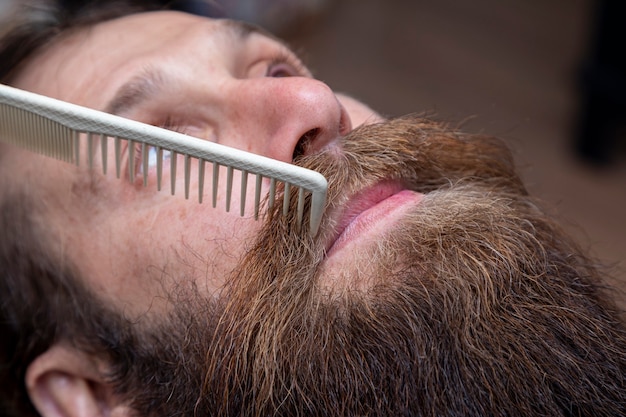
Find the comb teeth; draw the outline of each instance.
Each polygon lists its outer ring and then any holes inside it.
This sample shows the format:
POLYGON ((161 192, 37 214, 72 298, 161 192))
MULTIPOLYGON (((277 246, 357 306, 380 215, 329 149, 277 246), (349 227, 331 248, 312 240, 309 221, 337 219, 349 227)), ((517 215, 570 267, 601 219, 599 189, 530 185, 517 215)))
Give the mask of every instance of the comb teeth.
POLYGON ((240 216, 245 215, 249 176, 254 175, 254 218, 258 219, 260 210, 263 178, 269 179, 269 209, 273 207, 276 196, 276 181, 284 183, 283 214, 287 215, 290 207, 288 202, 291 187, 298 188, 297 222, 300 228, 302 224, 307 194, 311 194, 310 233, 315 236, 319 228, 326 199, 327 181, 321 174, 301 167, 130 120, 2 85, 0 85, 0 141, 15 145, 34 152, 79 165, 83 149, 87 165, 91 170, 100 164, 103 174, 109 172, 109 151, 112 147, 116 175, 119 179, 126 170, 123 161, 126 148, 128 177, 132 183, 138 180, 137 171, 141 172, 141 179, 144 186, 149 185, 148 171, 155 163, 157 190, 162 190, 165 160, 169 154, 170 163, 169 170, 171 194, 175 194, 176 188, 179 154, 181 157, 185 199, 192 195, 192 165, 198 165, 197 199, 202 204, 205 188, 205 174, 211 174, 211 202, 213 207, 217 206, 221 167, 226 169, 225 205, 228 212, 231 208, 235 172, 240 173, 240 216), (156 161, 150 161, 151 154, 155 156, 156 161))

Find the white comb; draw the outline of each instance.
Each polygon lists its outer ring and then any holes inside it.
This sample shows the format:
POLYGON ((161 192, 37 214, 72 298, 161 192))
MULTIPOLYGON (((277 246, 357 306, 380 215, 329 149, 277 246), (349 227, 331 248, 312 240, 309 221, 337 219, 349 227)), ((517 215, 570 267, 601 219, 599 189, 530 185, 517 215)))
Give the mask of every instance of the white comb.
MULTIPOLYGON (((94 165, 94 147, 101 146, 102 172, 107 173, 107 148, 112 141, 115 148, 115 163, 117 176, 120 177, 121 161, 120 150, 122 142, 127 140, 129 173, 135 172, 133 152, 137 142, 142 150, 143 183, 147 185, 148 147, 154 147, 157 155, 157 185, 161 188, 163 152, 171 151, 171 194, 175 192, 177 154, 184 156, 185 197, 189 198, 191 160, 197 160, 199 169, 198 188, 198 201, 202 202, 204 183, 205 163, 209 162, 213 164, 212 187, 213 208, 216 204, 220 166, 226 167, 226 210, 230 210, 234 170, 241 171, 241 199, 240 214, 244 216, 248 174, 256 175, 254 208, 255 218, 258 218, 263 177, 270 180, 268 205, 271 209, 275 201, 276 181, 284 182, 283 215, 288 215, 290 187, 298 187, 297 219, 299 228, 302 224, 306 194, 311 193, 310 234, 316 236, 320 224, 326 199, 327 181, 320 173, 287 163, 135 121, 43 96, 0 84, 0 141, 18 146, 34 152, 79 165, 81 147, 87 145, 88 164, 91 169, 94 165)), ((131 182, 136 178, 130 174, 131 182)))

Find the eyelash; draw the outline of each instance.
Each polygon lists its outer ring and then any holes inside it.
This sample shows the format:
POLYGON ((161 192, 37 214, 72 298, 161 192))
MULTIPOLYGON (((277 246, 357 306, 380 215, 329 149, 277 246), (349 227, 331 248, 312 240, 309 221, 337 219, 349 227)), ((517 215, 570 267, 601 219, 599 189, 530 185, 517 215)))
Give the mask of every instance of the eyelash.
MULTIPOLYGON (((143 154, 142 143, 136 141, 133 145, 133 153, 132 157, 134 162, 134 172, 128 174, 134 179, 143 176, 143 154)), ((182 124, 177 122, 176 119, 171 116, 167 116, 162 122, 154 124, 155 126, 175 132, 185 134, 185 130, 182 124)), ((170 158, 170 152, 164 149, 162 158, 164 163, 170 158)), ((146 144, 144 151, 149 153, 157 148, 146 144)))
POLYGON ((167 115, 162 122, 156 123, 155 126, 178 133, 185 133, 184 130, 183 124, 179 122, 179 120, 175 118, 171 115, 167 115))
POLYGON ((279 50, 274 56, 269 59, 266 73, 266 77, 279 77, 300 76, 306 74, 307 72, 305 65, 286 50, 279 50), (272 75, 272 71, 281 66, 282 65, 288 67, 286 71, 287 75, 272 75))
MULTIPOLYGON (((142 143, 134 143, 134 153, 133 157, 134 161, 134 173, 131 175, 133 179, 136 179, 143 176, 143 158, 142 143)), ((163 149, 162 154, 163 167, 170 157, 170 152, 163 149)), ((148 154, 156 150, 155 146, 146 145, 145 150, 148 154)), ((150 155, 148 157, 149 165, 148 170, 150 170, 154 167, 150 155)))

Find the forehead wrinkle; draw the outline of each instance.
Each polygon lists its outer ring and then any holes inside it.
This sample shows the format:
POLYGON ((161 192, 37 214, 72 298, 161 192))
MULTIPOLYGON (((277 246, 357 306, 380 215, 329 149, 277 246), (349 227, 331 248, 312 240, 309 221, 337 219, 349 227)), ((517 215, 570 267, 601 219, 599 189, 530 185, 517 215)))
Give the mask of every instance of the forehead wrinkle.
POLYGON ((270 32, 257 25, 247 22, 227 19, 223 19, 222 24, 224 25, 230 30, 232 35, 239 41, 244 41, 254 35, 258 35, 266 37, 275 41, 287 47, 288 46, 283 39, 277 37, 270 32))
POLYGON ((264 30, 257 26, 253 24, 246 22, 228 19, 225 19, 220 22, 239 40, 244 40, 250 36, 258 33, 264 35, 266 34, 264 30))

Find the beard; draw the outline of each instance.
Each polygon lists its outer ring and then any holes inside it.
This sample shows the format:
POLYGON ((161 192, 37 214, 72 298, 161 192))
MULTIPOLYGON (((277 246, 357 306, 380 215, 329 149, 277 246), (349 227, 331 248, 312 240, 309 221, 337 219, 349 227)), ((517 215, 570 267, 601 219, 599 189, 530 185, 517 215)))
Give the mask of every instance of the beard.
POLYGON ((166 320, 138 329, 117 320, 110 333, 120 342, 106 350, 113 365, 110 382, 140 415, 426 415, 501 416, 524 415, 625 415, 626 411, 626 335, 617 311, 603 295, 598 271, 526 193, 505 147, 495 139, 461 134, 433 121, 410 117, 357 129, 341 142, 341 152, 331 148, 295 162, 324 174, 330 183, 326 214, 335 212, 362 189, 384 181, 395 181, 426 196, 377 240, 352 257, 368 261, 366 266, 348 263, 332 276, 325 268, 327 241, 337 230, 337 218, 325 217, 318 237, 298 228, 296 218, 271 211, 256 243, 230 277, 220 298, 208 300, 196 292, 182 289, 172 292, 174 309, 166 320))

